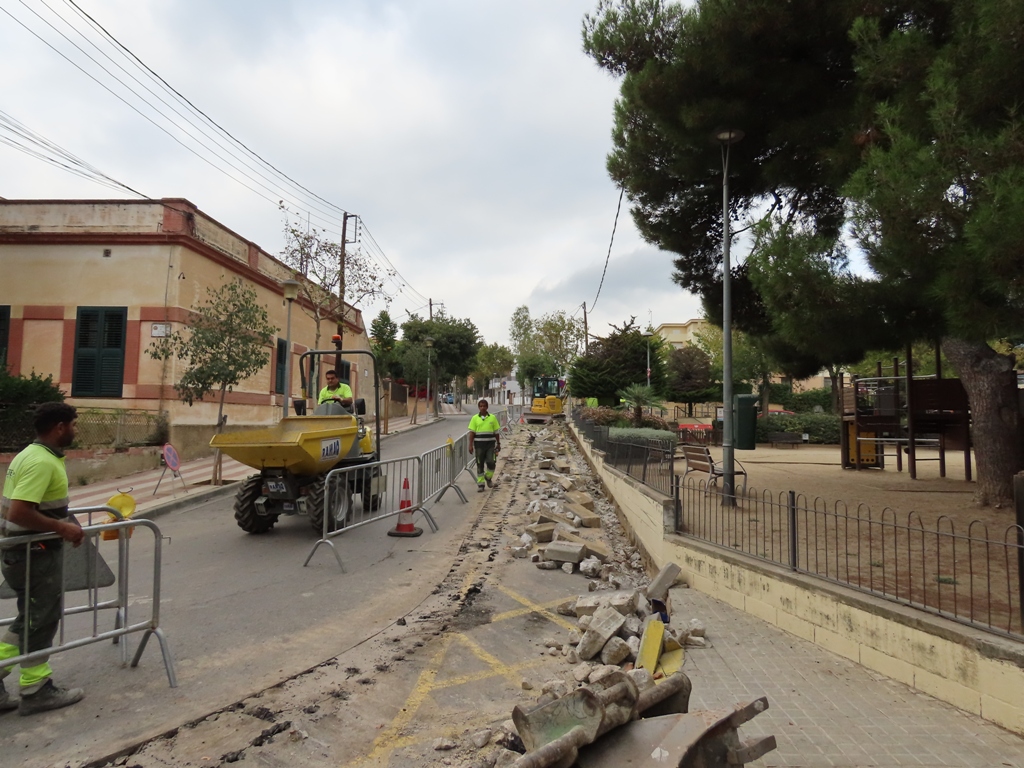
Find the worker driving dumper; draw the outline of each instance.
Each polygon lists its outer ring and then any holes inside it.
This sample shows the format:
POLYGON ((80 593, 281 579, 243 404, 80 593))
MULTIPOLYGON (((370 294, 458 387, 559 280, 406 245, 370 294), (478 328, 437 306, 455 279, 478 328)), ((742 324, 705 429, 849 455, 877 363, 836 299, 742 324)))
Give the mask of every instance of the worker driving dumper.
POLYGON ((350 409, 353 401, 353 393, 350 386, 346 383, 339 381, 336 371, 332 369, 325 372, 326 385, 320 392, 318 398, 318 404, 322 404, 328 402, 337 402, 342 406, 350 409))

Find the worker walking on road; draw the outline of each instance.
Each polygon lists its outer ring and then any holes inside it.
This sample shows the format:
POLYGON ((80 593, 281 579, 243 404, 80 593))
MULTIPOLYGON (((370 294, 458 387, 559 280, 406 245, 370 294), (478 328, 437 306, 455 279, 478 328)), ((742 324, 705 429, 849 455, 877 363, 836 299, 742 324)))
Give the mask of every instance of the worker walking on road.
POLYGON ((337 402, 344 407, 349 408, 352 404, 353 392, 348 384, 339 381, 337 374, 335 370, 329 370, 325 372, 326 385, 320 392, 318 398, 318 404, 322 404, 326 402, 337 402))
MULTIPOLYGON (((17 596, 17 617, 0 639, 0 661, 51 647, 62 616, 64 541, 79 547, 85 535, 77 520, 69 514, 69 491, 63 450, 74 442, 77 413, 75 408, 65 403, 50 402, 39 406, 34 422, 37 439, 15 457, 8 469, 0 501, 0 571, 17 596), (60 538, 26 544, 17 540, 41 532, 55 532, 60 538), (26 586, 29 592, 26 606, 26 586)), ((18 709, 23 716, 72 705, 84 697, 82 688, 62 689, 53 684, 47 656, 20 668, 20 702, 8 693, 3 680, 12 670, 11 665, 0 669, 0 712, 18 709)))
POLYGON ((496 457, 500 450, 500 425, 497 418, 493 415, 488 413, 488 402, 485 398, 478 401, 479 414, 473 416, 469 424, 469 453, 475 455, 476 460, 478 492, 484 492, 485 486, 493 488, 493 477, 496 464, 496 457))

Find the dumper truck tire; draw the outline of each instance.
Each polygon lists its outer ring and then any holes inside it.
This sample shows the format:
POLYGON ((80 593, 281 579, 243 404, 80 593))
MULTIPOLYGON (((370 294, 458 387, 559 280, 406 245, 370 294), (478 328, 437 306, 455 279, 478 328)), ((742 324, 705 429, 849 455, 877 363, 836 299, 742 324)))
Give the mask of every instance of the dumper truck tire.
POLYGON ((255 502, 261 493, 263 478, 259 474, 246 478, 236 496, 234 507, 234 515, 238 526, 248 533, 257 534, 265 533, 273 528, 278 519, 278 515, 259 515, 256 509, 255 502))
POLYGON ((380 505, 382 493, 372 493, 374 482, 380 476, 380 472, 379 468, 373 469, 370 477, 363 480, 361 491, 362 508, 364 513, 378 510, 380 505))
MULTIPOLYGON (((325 479, 320 478, 311 485, 307 495, 307 505, 310 524, 315 532, 322 533, 324 520, 325 498, 325 479)), ((346 485, 339 505, 334 514, 329 516, 328 525, 328 533, 344 528, 352 506, 352 496, 351 489, 346 485)))

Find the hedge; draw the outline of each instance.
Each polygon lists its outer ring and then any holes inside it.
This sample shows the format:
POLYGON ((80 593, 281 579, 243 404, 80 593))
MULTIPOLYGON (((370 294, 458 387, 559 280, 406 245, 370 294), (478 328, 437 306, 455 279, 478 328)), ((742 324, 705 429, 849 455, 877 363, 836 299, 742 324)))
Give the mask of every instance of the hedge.
POLYGON ((769 433, 790 432, 801 434, 808 434, 810 443, 819 444, 836 444, 840 443, 841 425, 841 417, 831 414, 800 413, 793 415, 772 415, 757 419, 756 436, 757 442, 762 443, 769 442, 768 437, 769 433))

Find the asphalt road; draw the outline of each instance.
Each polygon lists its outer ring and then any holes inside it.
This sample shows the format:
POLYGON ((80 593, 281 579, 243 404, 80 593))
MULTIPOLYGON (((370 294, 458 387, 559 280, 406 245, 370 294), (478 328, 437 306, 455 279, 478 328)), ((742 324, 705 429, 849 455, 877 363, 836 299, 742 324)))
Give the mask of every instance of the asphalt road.
MULTIPOLYGON (((55 655, 52 660, 57 683, 86 688, 86 701, 67 709, 26 718, 13 713, 0 716, 0 767, 73 765, 110 755, 144 739, 168 732, 317 665, 357 645, 415 608, 444 577, 479 504, 468 473, 458 480, 470 503, 449 492, 432 511, 441 529, 433 534, 420 518, 425 534, 413 539, 388 537, 385 532, 396 525, 393 517, 351 531, 335 540, 347 571, 341 573, 333 556, 322 546, 307 568, 302 565, 316 539, 305 517, 283 518, 270 533, 256 536, 240 531, 232 516, 233 497, 227 496, 165 514, 155 520, 163 537, 161 623, 175 659, 179 687, 170 689, 156 640, 151 638, 138 668, 122 667, 118 647, 102 642, 55 655)), ((153 536, 139 529, 130 542, 130 624, 146 619, 152 603, 153 536)), ((469 421, 457 415, 384 440, 384 458, 417 455, 460 435, 469 421)), ((87 628, 82 617, 71 618, 67 637, 79 636, 87 628)), ((101 613, 100 630, 113 625, 113 613, 101 613)), ((128 640, 133 654, 142 635, 131 635, 128 640)), ((114 543, 102 543, 101 550, 110 558, 114 543)), ((75 593, 68 604, 80 603, 85 593, 75 593)))

